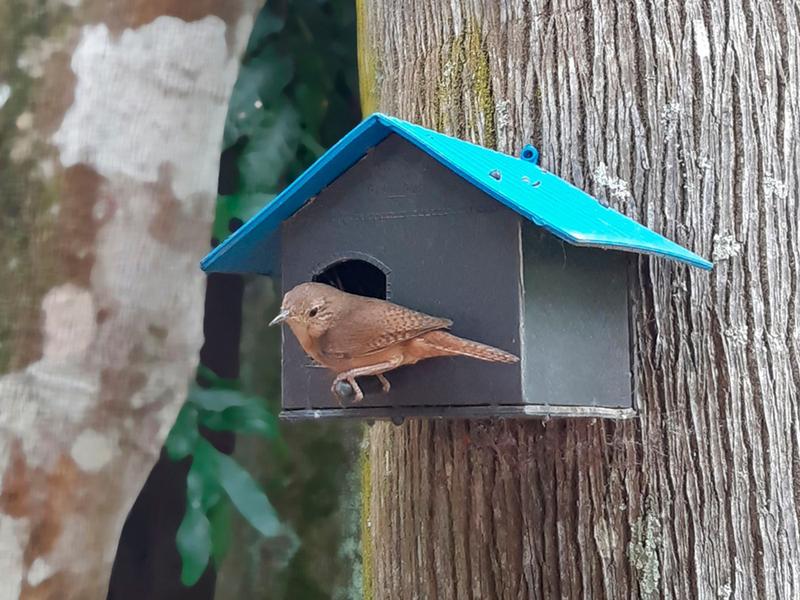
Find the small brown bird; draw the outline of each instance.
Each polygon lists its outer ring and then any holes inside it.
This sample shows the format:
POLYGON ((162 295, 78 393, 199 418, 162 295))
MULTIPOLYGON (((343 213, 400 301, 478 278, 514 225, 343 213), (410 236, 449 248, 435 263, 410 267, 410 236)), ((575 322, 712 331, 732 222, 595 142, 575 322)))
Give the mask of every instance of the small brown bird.
POLYGON ((328 285, 319 283, 302 283, 285 294, 280 312, 269 325, 286 322, 307 354, 318 363, 336 373, 331 390, 338 398, 337 385, 344 381, 348 382, 355 393, 355 403, 363 400, 363 392, 355 381, 358 376, 377 376, 385 393, 391 386, 383 374, 401 366, 414 364, 425 359, 442 356, 465 356, 491 362, 513 363, 519 360, 517 356, 490 346, 460 338, 445 331, 453 323, 447 319, 434 317, 382 300, 350 294, 328 285))

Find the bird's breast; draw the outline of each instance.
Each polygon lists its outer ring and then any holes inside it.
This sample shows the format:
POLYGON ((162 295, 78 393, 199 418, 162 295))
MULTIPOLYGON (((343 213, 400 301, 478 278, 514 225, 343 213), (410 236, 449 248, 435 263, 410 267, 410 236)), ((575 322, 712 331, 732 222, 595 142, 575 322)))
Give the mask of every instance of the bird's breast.
POLYGON ((321 364, 324 364, 321 359, 321 355, 319 347, 319 340, 309 335, 307 328, 290 322, 290 328, 295 337, 307 355, 321 364))
POLYGON ((449 354, 425 343, 422 336, 403 341, 372 352, 359 355, 341 355, 323 352, 319 339, 310 335, 306 329, 300 326, 294 326, 292 331, 306 354, 319 364, 335 372, 340 373, 353 369, 375 365, 380 363, 391 362, 398 363, 398 366, 411 365, 425 359, 449 354))

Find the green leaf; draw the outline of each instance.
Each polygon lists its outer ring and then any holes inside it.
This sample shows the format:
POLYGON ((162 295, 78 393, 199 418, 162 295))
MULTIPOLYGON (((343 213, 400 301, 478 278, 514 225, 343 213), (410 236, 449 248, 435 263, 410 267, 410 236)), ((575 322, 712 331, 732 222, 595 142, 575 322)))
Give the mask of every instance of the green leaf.
POLYGON ((210 533, 211 542, 212 546, 211 551, 215 566, 219 567, 227 554, 231 541, 231 528, 230 505, 227 501, 223 501, 216 504, 208 513, 211 528, 210 533))
POLYGON ((325 148, 317 142, 315 138, 310 133, 306 132, 301 132, 300 139, 302 143, 312 154, 316 159, 320 156, 325 152, 325 148))
MULTIPOLYGON (((245 222, 273 199, 276 194, 260 193, 249 193, 224 196, 218 196, 212 236, 221 241, 228 237, 232 232, 229 228, 229 224, 232 218, 237 218, 245 222)), ((211 383, 211 387, 231 387, 224 384, 218 385, 211 383)), ((224 380, 216 378, 222 382, 238 381, 236 380, 224 380)))
POLYGON ((196 386, 191 386, 187 400, 199 408, 208 411, 221 411, 233 406, 242 406, 252 404, 259 401, 258 398, 253 397, 236 390, 203 388, 196 386))
POLYGON ((283 101, 281 97, 283 90, 292 78, 293 62, 289 56, 278 56, 275 48, 265 48, 262 52, 240 67, 239 76, 232 92, 227 115, 223 143, 225 148, 232 146, 241 136, 251 136, 274 107, 283 101))
POLYGON ((276 190, 286 169, 294 160, 301 132, 297 112, 288 102, 282 100, 282 105, 265 112, 264 118, 258 128, 251 132, 249 141, 244 147, 237 163, 239 170, 241 191, 248 193, 261 192, 272 192, 276 190))
POLYGON ((202 509, 187 500, 186 512, 177 532, 176 539, 177 548, 182 560, 181 581, 185 586, 192 586, 199 580, 206 568, 211 554, 212 545, 210 527, 210 523, 202 509))
POLYGON ((192 453, 199 435, 197 426, 198 420, 198 413, 197 408, 187 402, 182 407, 169 433, 165 442, 165 447, 168 457, 175 461, 183 459, 192 453))
POLYGON ((246 520, 265 537, 278 537, 284 530, 276 512, 266 496, 249 474, 232 459, 221 455, 220 474, 220 483, 233 504, 246 520))
MULTIPOLYGON (((299 113, 303 116, 303 120, 307 128, 315 134, 324 118, 329 104, 329 97, 328 90, 319 85, 317 80, 311 81, 303 81, 296 82, 295 89, 295 105, 299 113)), ((316 140, 318 136, 312 135, 309 131, 309 136, 316 140)))
POLYGON ((202 453, 214 458, 217 464, 219 483, 233 504, 246 520, 265 537, 277 537, 286 532, 282 525, 275 510, 264 493, 248 473, 233 459, 219 452, 205 440, 201 439, 198 443, 197 454, 202 453))
POLYGON ((246 51, 245 61, 252 55, 257 53, 264 43, 273 33, 277 33, 283 29, 285 22, 284 18, 280 15, 276 14, 269 10, 261 10, 254 23, 246 51))
POLYGON ((187 502, 198 503, 203 510, 207 511, 214 507, 222 498, 222 490, 218 480, 218 465, 214 456, 210 455, 199 446, 193 456, 192 464, 187 476, 187 502))
POLYGON ((259 435, 267 439, 275 439, 278 434, 278 422, 276 417, 263 406, 254 404, 243 406, 230 407, 220 412, 200 414, 200 423, 211 430, 220 431, 231 431, 239 433, 250 433, 259 435))
POLYGON ((197 370, 197 376, 207 382, 208 386, 213 388, 232 389, 237 390, 241 389, 241 381, 238 379, 220 377, 210 368, 202 364, 199 364, 197 370))

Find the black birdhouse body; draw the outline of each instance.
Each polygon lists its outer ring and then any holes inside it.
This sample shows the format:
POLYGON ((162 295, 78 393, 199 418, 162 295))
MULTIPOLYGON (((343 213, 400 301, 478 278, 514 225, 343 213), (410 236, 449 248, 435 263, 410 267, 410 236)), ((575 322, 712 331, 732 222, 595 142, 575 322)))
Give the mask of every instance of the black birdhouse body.
POLYGON ((340 141, 279 196, 202 261, 204 270, 279 275, 284 292, 305 281, 324 282, 355 294, 387 299, 403 306, 453 320, 452 333, 500 348, 522 357, 517 364, 486 363, 462 357, 435 358, 387 373, 392 390, 385 395, 374 377, 359 379, 366 396, 359 404, 342 406, 330 390, 333 373, 311 362, 290 332, 284 332, 282 371, 283 416, 289 418, 347 417, 398 418, 409 416, 450 417, 594 416, 623 418, 634 414, 631 368, 630 283, 632 252, 651 252, 708 269, 710 263, 618 213, 536 165, 536 151, 526 146, 521 159, 501 154, 383 115, 373 115, 340 141))

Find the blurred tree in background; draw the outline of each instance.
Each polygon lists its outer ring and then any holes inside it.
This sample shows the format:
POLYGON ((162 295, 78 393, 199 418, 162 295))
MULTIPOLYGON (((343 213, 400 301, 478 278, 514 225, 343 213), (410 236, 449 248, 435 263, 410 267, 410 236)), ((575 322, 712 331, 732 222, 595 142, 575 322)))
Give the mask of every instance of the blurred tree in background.
MULTIPOLYGON (((355 16, 352 0, 286 0, 269 2, 257 19, 242 64, 227 116, 214 244, 219 242, 273 197, 358 122, 360 115, 357 84, 355 16)), ((289 559, 281 542, 265 538, 237 515, 230 537, 236 540, 222 566, 217 585, 217 598, 268 598, 319 599, 348 597, 348 590, 357 589, 358 512, 358 478, 355 472, 361 428, 356 424, 314 422, 281 427, 281 438, 267 444, 256 438, 238 438, 234 457, 258 479, 281 517, 299 537, 299 548, 289 559)), ((266 398, 275 415, 280 409, 280 331, 266 325, 279 307, 279 290, 266 278, 252 278, 245 286, 242 317, 241 374, 243 388, 266 398)))
MULTIPOLYGON (((123 524, 154 467, 167 434, 186 397, 201 345, 205 280, 196 263, 206 250, 215 206, 220 148, 229 100, 251 28, 264 0, 139 0, 132 2, 5 0, 0 3, 0 341, 0 599, 95 600, 106 595, 123 524)), ((170 487, 155 487, 156 509, 146 514, 153 528, 132 529, 133 533, 167 531, 159 517, 171 506, 170 487)), ((159 561, 158 553, 126 553, 131 567, 159 561)), ((129 568, 130 580, 144 580, 152 571, 129 568)), ((115 599, 131 597, 132 585, 115 588, 115 599)), ((165 547, 175 548, 175 530, 165 547)), ((153 600, 153 594, 132 595, 153 600)))
MULTIPOLYGON (((274 421, 280 409, 280 330, 266 326, 279 305, 279 291, 269 278, 214 274, 208 277, 204 326, 205 338, 197 380, 161 456, 130 515, 121 540, 109 597, 118 600, 140 597, 177 599, 238 598, 336 599, 358 594, 360 582, 357 458, 362 429, 354 423, 309 423, 280 427, 276 435, 274 421), (220 473, 240 473, 239 503, 220 473), (229 506, 227 496, 240 511, 244 495, 251 499, 249 522, 229 506), (269 500, 257 493, 237 464, 253 477, 269 500), (221 565, 215 583, 214 565, 221 565), (218 452, 202 440, 209 439, 218 452)), ((360 120, 357 86, 354 7, 351 0, 270 0, 257 17, 242 62, 226 119, 212 245, 217 245, 271 199, 360 120)))

